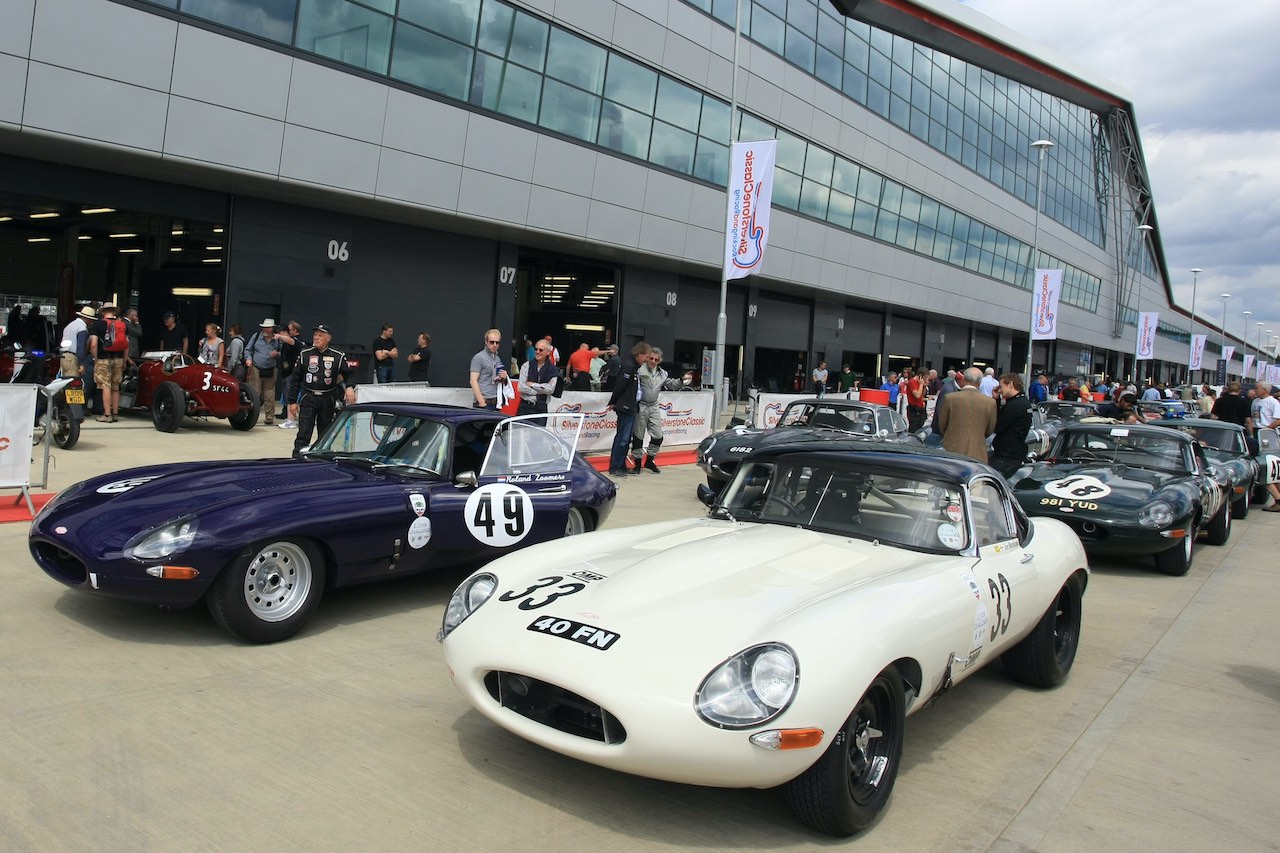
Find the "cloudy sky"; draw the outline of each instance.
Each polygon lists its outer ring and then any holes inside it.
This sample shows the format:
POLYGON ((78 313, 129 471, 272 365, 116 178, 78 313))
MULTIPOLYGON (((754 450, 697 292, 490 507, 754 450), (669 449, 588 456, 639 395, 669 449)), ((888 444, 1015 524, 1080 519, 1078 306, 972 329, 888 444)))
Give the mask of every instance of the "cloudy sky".
POLYGON ((1223 292, 1232 294, 1227 310, 1227 332, 1240 337, 1247 326, 1250 347, 1257 341, 1257 321, 1280 335, 1280 54, 1273 43, 1280 30, 1280 2, 1224 2, 1207 5, 1183 0, 1074 0, 1068 3, 1043 3, 1026 0, 965 0, 968 6, 1121 87, 1132 99, 1150 176, 1166 262, 1179 305, 1190 307, 1193 267, 1202 268, 1196 290, 1196 315, 1221 324, 1223 292))

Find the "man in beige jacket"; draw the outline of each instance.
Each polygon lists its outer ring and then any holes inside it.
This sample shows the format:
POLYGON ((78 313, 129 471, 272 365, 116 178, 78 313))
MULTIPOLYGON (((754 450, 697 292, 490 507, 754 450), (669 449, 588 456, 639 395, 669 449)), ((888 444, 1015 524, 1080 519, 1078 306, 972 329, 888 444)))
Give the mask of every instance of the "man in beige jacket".
POLYGON ((963 374, 964 383, 957 393, 947 394, 939 418, 943 447, 950 452, 968 456, 981 462, 988 461, 986 437, 994 433, 997 420, 997 405, 992 397, 983 394, 978 390, 982 379, 982 371, 972 367, 965 370, 963 374))

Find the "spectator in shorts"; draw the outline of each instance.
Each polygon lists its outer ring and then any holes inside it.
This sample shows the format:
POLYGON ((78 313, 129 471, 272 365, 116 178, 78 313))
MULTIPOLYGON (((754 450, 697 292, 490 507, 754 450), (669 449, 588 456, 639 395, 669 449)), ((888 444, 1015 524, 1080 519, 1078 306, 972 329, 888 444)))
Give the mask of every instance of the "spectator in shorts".
POLYGON ((94 360, 94 375, 95 385, 101 389, 103 413, 95 419, 102 423, 114 423, 118 421, 119 398, 125 358, 127 350, 113 352, 106 349, 107 324, 116 321, 116 308, 112 305, 104 305, 100 310, 101 319, 89 324, 89 348, 94 360))

